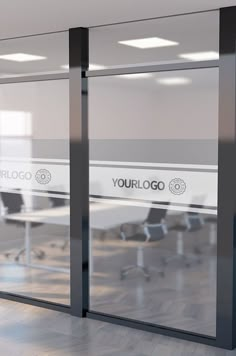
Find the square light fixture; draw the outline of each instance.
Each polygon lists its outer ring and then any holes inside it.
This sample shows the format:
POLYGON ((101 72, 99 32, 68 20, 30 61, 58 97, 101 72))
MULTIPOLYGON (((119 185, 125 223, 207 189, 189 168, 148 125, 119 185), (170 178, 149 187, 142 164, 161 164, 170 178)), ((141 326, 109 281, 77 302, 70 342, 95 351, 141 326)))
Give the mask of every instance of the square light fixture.
POLYGON ((11 53, 13 54, 0 55, 0 59, 11 61, 21 62, 34 61, 46 59, 47 57, 35 55, 23 53, 11 53))
POLYGON ((145 38, 129 40, 122 41, 118 41, 118 43, 128 46, 129 46, 142 49, 154 48, 161 47, 175 46, 179 44, 178 42, 168 40, 156 37, 152 37, 148 38, 145 38))
POLYGON ((64 64, 66 65, 61 65, 61 68, 65 70, 69 70, 69 64, 64 64))
POLYGON ((181 58, 193 61, 199 61, 214 60, 218 60, 219 58, 219 53, 215 51, 209 51, 205 52, 196 52, 181 54, 178 56, 181 58))
POLYGON ((186 85, 191 83, 191 79, 183 77, 170 77, 168 78, 163 78, 157 79, 157 81, 159 84, 171 86, 178 85, 186 85))

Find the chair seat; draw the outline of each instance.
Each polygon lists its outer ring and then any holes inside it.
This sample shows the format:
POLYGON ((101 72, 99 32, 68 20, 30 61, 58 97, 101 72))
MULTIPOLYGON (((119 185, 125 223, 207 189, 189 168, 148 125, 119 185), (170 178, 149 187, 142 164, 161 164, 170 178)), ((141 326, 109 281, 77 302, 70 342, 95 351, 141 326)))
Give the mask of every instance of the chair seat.
POLYGON ((186 225, 176 225, 171 227, 170 226, 169 231, 184 232, 192 232, 199 231, 201 228, 201 226, 192 226, 189 230, 186 225))
POLYGON ((152 243, 156 243, 163 239, 164 237, 164 235, 157 236, 153 237, 150 237, 147 241, 147 236, 145 234, 141 233, 139 233, 129 236, 127 236, 125 241, 130 242, 134 242, 145 243, 149 244, 152 243))
POLYGON ((145 234, 141 233, 139 233, 129 236, 126 237, 126 241, 131 241, 144 242, 146 241, 147 237, 145 234))

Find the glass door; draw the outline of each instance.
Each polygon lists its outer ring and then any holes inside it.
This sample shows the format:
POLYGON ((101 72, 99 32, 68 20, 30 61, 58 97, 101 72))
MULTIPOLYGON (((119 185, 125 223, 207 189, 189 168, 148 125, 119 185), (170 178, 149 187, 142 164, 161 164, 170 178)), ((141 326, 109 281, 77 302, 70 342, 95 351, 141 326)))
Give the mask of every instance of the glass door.
POLYGON ((90 30, 89 105, 90 190, 90 311, 98 313, 212 337, 216 337, 217 223, 218 157, 218 97, 219 93, 218 44, 219 23, 218 12, 207 13, 106 27, 90 30), (199 36, 202 30, 207 36, 199 36), (201 19, 202 29, 198 24, 201 19))
POLYGON ((70 195, 69 170, 70 166, 69 153, 70 138, 69 131, 69 90, 68 69, 63 67, 69 62, 69 35, 67 31, 62 33, 20 38, 0 42, 0 197, 0 289, 3 294, 19 296, 57 304, 70 305, 70 255, 69 242, 70 214, 69 209, 70 195))
POLYGON ((92 251, 90 310, 212 336, 216 336, 216 256, 217 234, 217 169, 218 135, 218 68, 209 68, 156 73, 145 73, 141 76, 132 75, 128 78, 124 75, 89 79, 91 134, 90 149, 90 217, 92 251), (106 97, 106 106, 101 104, 106 97))

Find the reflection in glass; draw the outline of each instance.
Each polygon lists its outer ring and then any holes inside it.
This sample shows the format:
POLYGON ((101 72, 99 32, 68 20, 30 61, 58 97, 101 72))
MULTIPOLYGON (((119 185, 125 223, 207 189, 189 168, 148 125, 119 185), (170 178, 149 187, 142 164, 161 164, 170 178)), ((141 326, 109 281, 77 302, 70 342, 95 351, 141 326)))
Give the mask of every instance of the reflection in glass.
POLYGON ((89 46, 90 58, 89 70, 97 70, 112 67, 122 67, 131 65, 150 64, 163 64, 196 61, 202 61, 215 60, 219 59, 219 11, 213 11, 205 13, 199 13, 177 16, 154 19, 128 23, 116 24, 107 26, 95 27, 90 29, 90 42, 89 46))
POLYGON ((210 68, 156 73, 152 73, 147 77, 118 76, 89 78, 90 193, 91 289, 90 308, 94 311, 212 336, 216 336, 216 261, 217 225, 218 115, 218 68, 210 68))
POLYGON ((0 202, 0 261, 1 291, 13 293, 62 304, 70 304, 70 291, 69 216, 69 111, 69 85, 68 80, 56 80, 24 83, 6 84, 0 86, 0 176, 1 181, 0 202))
POLYGON ((48 74, 55 74, 64 73, 69 71, 69 36, 68 32, 61 32, 49 34, 25 37, 0 41, 0 80, 2 79, 26 76, 48 74))

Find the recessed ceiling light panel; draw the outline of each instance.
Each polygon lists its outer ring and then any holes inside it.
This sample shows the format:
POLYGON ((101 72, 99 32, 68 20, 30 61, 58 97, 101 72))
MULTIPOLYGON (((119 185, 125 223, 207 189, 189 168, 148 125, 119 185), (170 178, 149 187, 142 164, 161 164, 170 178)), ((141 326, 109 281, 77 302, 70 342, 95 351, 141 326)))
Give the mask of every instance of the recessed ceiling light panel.
POLYGON ((45 58, 47 57, 35 55, 23 53, 11 53, 13 54, 0 55, 0 59, 11 61, 21 62, 34 61, 47 59, 45 58))
POLYGON ((64 64, 66 65, 61 65, 61 68, 65 70, 69 70, 69 64, 64 64))
POLYGON ((214 60, 218 60, 219 58, 219 53, 214 51, 209 51, 205 52, 196 52, 181 54, 178 56, 181 58, 193 61, 197 61, 214 60))
POLYGON ((168 77, 170 78, 165 78, 157 79, 157 81, 159 84, 171 86, 178 85, 186 85, 191 83, 191 79, 183 77, 168 77))
POLYGON ((145 38, 129 40, 121 41, 117 42, 124 45, 142 49, 154 48, 161 47, 175 46, 179 44, 178 42, 168 40, 156 37, 152 37, 148 38, 145 38))

